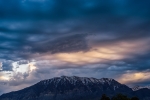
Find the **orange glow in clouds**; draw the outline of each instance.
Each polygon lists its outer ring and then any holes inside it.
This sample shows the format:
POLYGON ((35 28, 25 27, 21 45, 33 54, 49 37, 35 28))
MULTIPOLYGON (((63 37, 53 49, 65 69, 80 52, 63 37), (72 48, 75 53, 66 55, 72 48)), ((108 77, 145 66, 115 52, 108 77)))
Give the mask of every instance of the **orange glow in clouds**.
POLYGON ((100 62, 109 62, 111 60, 121 60, 127 58, 132 58, 132 54, 138 54, 142 53, 147 50, 148 50, 147 45, 145 48, 144 45, 147 44, 147 41, 133 41, 135 42, 131 41, 127 41, 129 42, 124 42, 116 43, 105 46, 97 46, 91 47, 93 48, 88 51, 84 52, 84 51, 69 53, 59 53, 52 55, 58 60, 63 61, 75 64, 84 64, 100 62), (140 47, 143 46, 142 48, 140 47))

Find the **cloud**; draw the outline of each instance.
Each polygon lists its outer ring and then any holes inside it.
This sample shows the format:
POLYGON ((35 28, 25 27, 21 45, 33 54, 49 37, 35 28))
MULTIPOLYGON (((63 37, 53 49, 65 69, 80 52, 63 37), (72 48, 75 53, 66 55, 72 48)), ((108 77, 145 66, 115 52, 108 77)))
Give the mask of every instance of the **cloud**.
POLYGON ((106 63, 113 60, 119 60, 128 59, 126 58, 130 59, 135 57, 135 55, 142 55, 144 51, 145 52, 146 52, 150 49, 147 47, 148 42, 149 44, 149 38, 148 40, 140 41, 141 42, 137 41, 131 41, 125 42, 123 41, 107 45, 103 46, 94 47, 88 51, 82 51, 74 53, 58 53, 54 55, 57 58, 55 59, 60 59, 60 60, 72 63, 81 64, 89 63, 93 63, 100 62, 98 63, 104 62, 106 63), (143 48, 139 48, 142 46, 143 46, 143 48), (144 46, 145 44, 146 46, 144 46), (138 49, 135 49, 136 48, 138 49))
POLYGON ((148 71, 144 71, 140 72, 136 71, 129 71, 121 75, 119 79, 118 80, 122 83, 130 84, 130 85, 134 84, 138 84, 139 82, 139 84, 143 83, 143 84, 150 81, 149 79, 150 77, 150 72, 148 71))
POLYGON ((141 14, 143 12, 142 16, 136 12, 136 9, 131 10, 130 8, 137 8, 135 7, 142 2, 136 2, 135 6, 129 6, 134 2, 130 1, 111 1, 107 2, 102 0, 103 1, 93 0, 95 1, 75 0, 71 1, 67 0, 63 1, 63 4, 60 0, 52 1, 54 0, 37 1, 37 2, 30 0, 17 0, 12 2, 10 6, 11 9, 7 9, 4 5, 8 2, 2 0, 1 3, 2 4, 1 15, 3 15, 1 19, 2 23, 0 26, 1 43, 2 41, 1 48, 2 53, 1 57, 5 59, 17 60, 24 59, 30 59, 34 53, 39 53, 51 51, 52 53, 65 52, 80 51, 89 49, 86 42, 96 41, 91 45, 99 43, 103 44, 115 42, 122 40, 127 41, 131 39, 145 38, 149 36, 149 19, 146 19, 143 15, 147 16, 149 12, 145 9, 148 8, 147 3, 141 4, 145 5, 144 7, 140 10, 141 14), (86 34, 91 34, 96 35, 93 39, 90 35, 83 35, 86 34), (73 45, 75 41, 77 45, 73 45), (9 57, 5 55, 9 53, 9 57), (64 40, 67 40, 67 45, 66 43, 64 40), (134 11, 135 13, 130 13, 134 11))

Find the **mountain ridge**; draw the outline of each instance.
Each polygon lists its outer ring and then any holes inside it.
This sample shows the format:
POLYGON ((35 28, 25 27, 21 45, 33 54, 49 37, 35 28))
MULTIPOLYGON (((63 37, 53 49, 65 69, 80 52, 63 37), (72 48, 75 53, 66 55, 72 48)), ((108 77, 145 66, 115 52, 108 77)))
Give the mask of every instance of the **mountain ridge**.
MULTIPOLYGON (((125 85, 120 83, 115 80, 111 78, 103 78, 99 79, 91 77, 87 77, 69 76, 63 76, 59 77, 55 77, 50 79, 43 80, 31 86, 21 90, 3 94, 0 96, 0 100, 63 100, 61 99, 68 100, 91 100, 98 100, 98 99, 101 95, 105 93, 106 94, 110 97, 111 97, 119 93, 120 93, 130 96, 128 97, 135 96, 137 95, 135 94, 139 94, 139 90, 134 92, 132 89, 125 85)), ((141 100, 145 100, 140 94, 139 98, 141 98, 141 100)), ((149 95, 146 94, 146 97, 150 97, 149 95)), ((149 90, 146 90, 149 94, 150 92, 149 90)))
POLYGON ((142 89, 150 89, 150 86, 142 86, 136 85, 138 86, 135 86, 131 89, 134 91, 136 91, 142 89))

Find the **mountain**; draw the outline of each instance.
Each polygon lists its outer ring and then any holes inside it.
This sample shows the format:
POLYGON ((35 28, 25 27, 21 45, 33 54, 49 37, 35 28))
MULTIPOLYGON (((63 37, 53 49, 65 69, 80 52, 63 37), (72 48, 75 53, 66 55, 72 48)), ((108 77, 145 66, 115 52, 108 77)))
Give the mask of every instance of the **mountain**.
POLYGON ((136 86, 131 89, 134 91, 136 91, 142 89, 150 89, 150 86, 136 86))
MULTIPOLYGON (((57 77, 50 79, 41 81, 38 83, 34 85, 18 91, 14 92, 7 93, 0 96, 0 100, 99 100, 102 94, 104 94, 104 93, 110 97, 114 96, 116 94, 121 93, 127 95, 131 97, 132 96, 138 95, 140 93, 139 89, 138 91, 134 91, 130 88, 127 86, 123 84, 121 84, 113 79, 107 78, 102 78, 100 79, 83 77, 71 76, 72 77, 64 76, 60 76, 62 77, 57 77)), ((144 94, 146 98, 150 97, 150 91, 145 91, 144 89, 145 94, 144 94), (148 94, 149 92, 149 96, 148 94)), ((148 100, 146 99, 142 99, 145 98, 140 95, 139 97, 142 98, 139 100, 148 100)))
POLYGON ((134 95, 138 96, 139 98, 143 98, 143 100, 150 100, 150 86, 136 86, 131 89, 134 91, 134 95))

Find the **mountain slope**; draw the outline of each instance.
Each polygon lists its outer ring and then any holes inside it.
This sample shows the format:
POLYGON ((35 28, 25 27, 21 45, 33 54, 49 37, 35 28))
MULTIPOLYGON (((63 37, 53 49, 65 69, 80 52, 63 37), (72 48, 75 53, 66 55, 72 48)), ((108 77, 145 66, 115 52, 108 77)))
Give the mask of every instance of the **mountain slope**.
POLYGON ((131 89, 134 91, 136 91, 142 89, 150 89, 150 86, 136 86, 131 89))
MULTIPOLYGON (((19 91, 7 93, 0 96, 0 100, 78 100, 96 100, 100 98, 103 93, 104 93, 111 97, 112 96, 118 93, 122 93, 129 96, 135 95, 137 94, 133 92, 131 88, 130 88, 125 85, 121 84, 113 79, 105 78, 100 79, 83 77, 71 76, 73 77, 64 76, 60 76, 62 77, 57 77, 50 79, 41 81, 38 83, 32 86, 19 91)), ((138 95, 138 92, 137 93, 138 95)))

